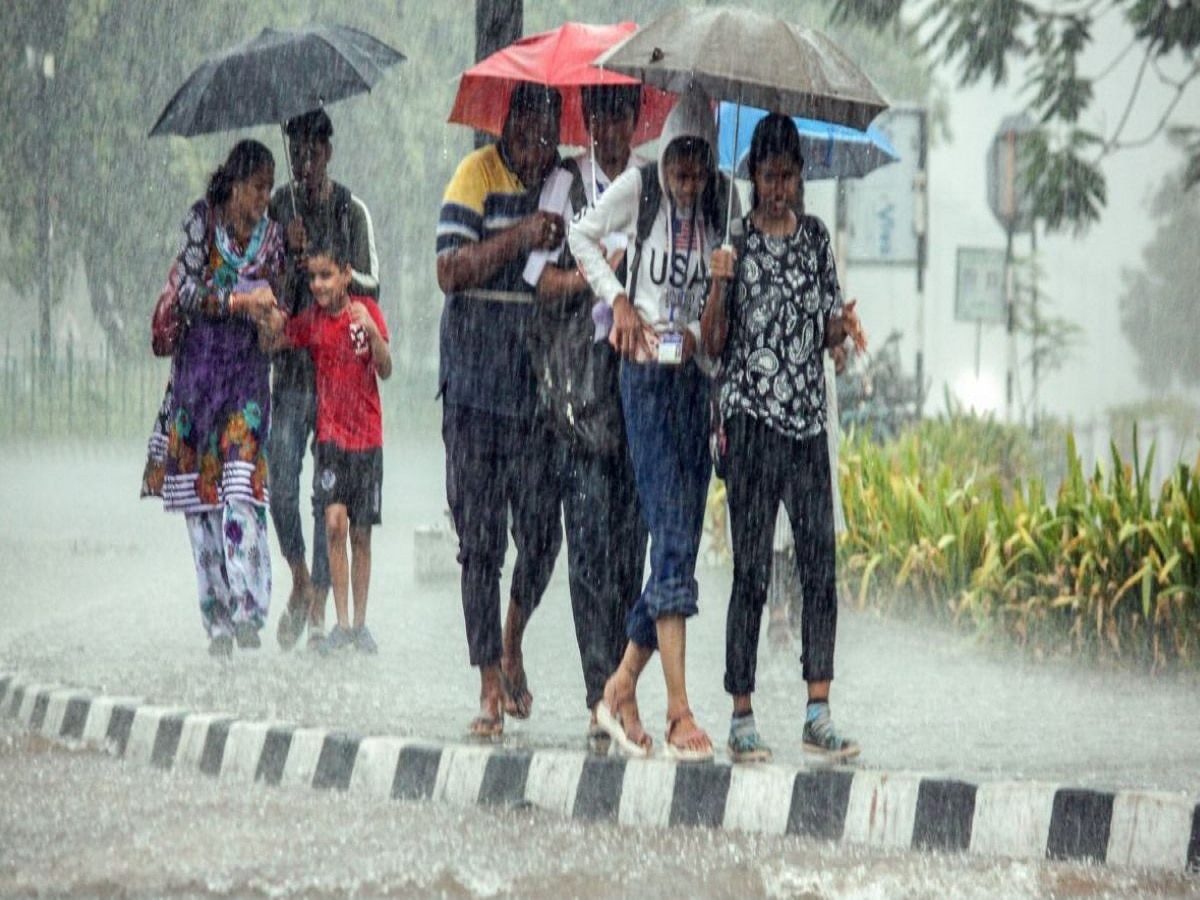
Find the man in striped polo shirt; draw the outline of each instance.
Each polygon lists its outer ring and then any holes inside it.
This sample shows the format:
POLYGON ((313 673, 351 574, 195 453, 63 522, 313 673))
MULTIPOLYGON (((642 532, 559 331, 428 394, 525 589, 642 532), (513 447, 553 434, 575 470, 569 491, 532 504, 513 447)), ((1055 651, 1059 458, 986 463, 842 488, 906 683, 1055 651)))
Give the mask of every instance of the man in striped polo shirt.
POLYGON ((506 672, 501 667, 500 575, 506 549, 509 511, 517 554, 510 591, 509 618, 536 605, 547 586, 562 539, 551 437, 535 416, 536 385, 526 345, 534 294, 521 276, 531 251, 558 248, 566 234, 562 216, 537 209, 544 179, 559 165, 557 150, 562 96, 555 90, 528 82, 514 87, 500 143, 478 149, 463 159, 445 190, 437 231, 437 277, 446 298, 440 324, 439 395, 442 399, 448 501, 459 541, 462 598, 471 666, 479 667, 481 680, 480 711, 469 727, 475 737, 493 739, 502 735, 505 695, 523 701, 509 709, 527 716, 530 700, 521 659, 505 659, 506 672))

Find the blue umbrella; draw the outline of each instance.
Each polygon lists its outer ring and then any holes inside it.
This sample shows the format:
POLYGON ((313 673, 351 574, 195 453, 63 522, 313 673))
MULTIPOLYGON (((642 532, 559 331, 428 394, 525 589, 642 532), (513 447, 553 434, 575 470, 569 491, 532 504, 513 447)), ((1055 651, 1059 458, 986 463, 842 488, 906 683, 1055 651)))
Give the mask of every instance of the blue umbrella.
MULTIPOLYGON (((795 120, 799 131, 805 163, 803 176, 806 181, 840 178, 860 178, 877 168, 898 160, 899 156, 887 137, 872 125, 866 131, 798 116, 795 120)), ((757 123, 768 114, 765 110, 743 106, 738 113, 737 104, 722 101, 719 112, 719 139, 720 167, 727 172, 731 170, 736 145, 738 158, 737 177, 748 177, 747 160, 752 133, 757 123)))

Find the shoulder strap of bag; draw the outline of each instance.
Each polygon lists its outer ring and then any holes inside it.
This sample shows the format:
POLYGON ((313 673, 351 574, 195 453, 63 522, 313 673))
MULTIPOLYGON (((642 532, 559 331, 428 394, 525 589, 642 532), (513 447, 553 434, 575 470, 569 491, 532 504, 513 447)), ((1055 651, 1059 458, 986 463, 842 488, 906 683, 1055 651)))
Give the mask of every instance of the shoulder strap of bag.
POLYGON ((662 194, 661 184, 659 179, 657 162, 651 162, 639 168, 642 186, 639 202, 634 254, 632 260, 632 275, 628 295, 631 305, 635 300, 642 248, 644 242, 651 232, 661 202, 662 194))

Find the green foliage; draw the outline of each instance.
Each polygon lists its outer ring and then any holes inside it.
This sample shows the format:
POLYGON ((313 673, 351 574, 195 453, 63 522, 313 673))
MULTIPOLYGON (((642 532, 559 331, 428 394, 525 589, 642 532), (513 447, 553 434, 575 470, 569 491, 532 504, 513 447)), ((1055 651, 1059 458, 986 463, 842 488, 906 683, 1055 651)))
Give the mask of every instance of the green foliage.
POLYGON ((1066 436, 1066 474, 1055 500, 1048 503, 1040 479, 1019 480, 1028 443, 1020 434, 989 421, 953 417, 920 425, 892 446, 880 447, 853 436, 843 447, 839 468, 848 528, 840 547, 840 565, 859 602, 889 611, 920 613, 1015 641, 1033 652, 1134 660, 1158 667, 1174 662, 1195 662, 1200 646, 1200 467, 1180 466, 1162 486, 1150 484, 1154 449, 1142 458, 1135 429, 1129 462, 1112 446, 1109 468, 1085 475, 1071 435, 1066 436))
MULTIPOLYGON (((1200 5, 1193 3, 1167 3, 1160 0, 1101 0, 1097 2, 1032 3, 1027 0, 936 0, 904 3, 900 0, 835 0, 834 16, 837 21, 858 21, 880 28, 899 28, 903 13, 913 13, 912 29, 924 36, 928 55, 947 64, 958 64, 959 84, 972 85, 989 76, 994 86, 1009 82, 1012 68, 1020 68, 1030 95, 1029 108, 1038 122, 1029 161, 1035 213, 1052 230, 1082 230, 1098 219, 1106 201, 1106 181, 1098 165, 1105 155, 1146 142, 1122 143, 1119 137, 1128 117, 1124 116, 1107 141, 1079 126, 1094 97, 1093 81, 1081 74, 1079 60, 1093 44, 1093 26, 1099 17, 1113 10, 1121 12, 1144 56, 1143 71, 1149 62, 1175 53, 1192 65, 1175 85, 1176 91, 1157 130, 1179 131, 1185 140, 1187 160, 1184 188, 1200 184, 1200 128, 1169 120, 1192 81, 1200 77, 1195 55, 1200 38, 1200 5)), ((1131 87, 1130 106, 1136 101, 1141 75, 1131 87)))

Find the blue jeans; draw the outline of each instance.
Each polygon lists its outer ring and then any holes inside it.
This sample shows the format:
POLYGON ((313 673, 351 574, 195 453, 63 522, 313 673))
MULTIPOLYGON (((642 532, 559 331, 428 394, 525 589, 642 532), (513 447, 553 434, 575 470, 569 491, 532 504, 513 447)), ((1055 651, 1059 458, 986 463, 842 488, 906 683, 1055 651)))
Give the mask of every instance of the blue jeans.
POLYGON ((695 577, 695 567, 701 539, 711 464, 708 447, 710 381, 691 361, 678 368, 622 361, 621 392, 627 433, 643 516, 650 535, 650 577, 626 619, 626 637, 643 648, 657 649, 656 620, 665 615, 694 616, 697 612, 698 586, 695 577))
MULTIPOLYGON (((281 552, 290 565, 305 559, 305 543, 301 525, 299 483, 305 453, 309 445, 309 437, 315 432, 316 400, 315 388, 310 386, 308 390, 274 390, 272 397, 272 412, 268 442, 270 510, 281 552)), ((331 581, 329 572, 324 515, 314 512, 311 581, 319 589, 328 589, 331 581)))

